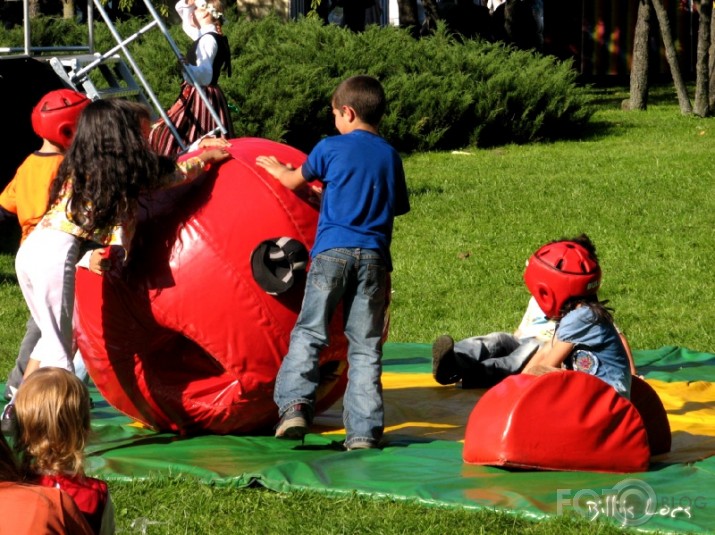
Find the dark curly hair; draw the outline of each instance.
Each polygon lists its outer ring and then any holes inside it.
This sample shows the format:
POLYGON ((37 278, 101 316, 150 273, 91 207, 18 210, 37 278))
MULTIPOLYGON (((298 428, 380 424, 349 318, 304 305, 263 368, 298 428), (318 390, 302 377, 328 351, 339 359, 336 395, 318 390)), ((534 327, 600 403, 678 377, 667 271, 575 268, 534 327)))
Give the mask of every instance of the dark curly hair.
POLYGON ((161 177, 173 171, 175 164, 172 159, 157 155, 151 148, 142 130, 142 122, 148 115, 146 108, 136 103, 116 99, 94 101, 85 108, 80 116, 75 136, 51 186, 49 202, 50 207, 56 202, 66 182, 72 179, 72 189, 68 206, 68 217, 90 235, 96 230, 120 224, 126 218, 135 212, 141 192, 159 189, 161 177))

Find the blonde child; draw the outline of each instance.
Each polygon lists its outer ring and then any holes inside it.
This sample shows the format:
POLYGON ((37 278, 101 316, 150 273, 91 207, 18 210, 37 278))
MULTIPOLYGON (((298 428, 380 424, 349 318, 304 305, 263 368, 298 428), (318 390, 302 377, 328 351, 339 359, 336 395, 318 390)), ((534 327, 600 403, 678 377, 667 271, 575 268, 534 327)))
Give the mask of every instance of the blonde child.
POLYGON ((49 367, 40 369, 24 380, 16 395, 15 406, 17 421, 15 436, 15 448, 20 457, 21 469, 28 479, 42 486, 62 489, 72 497, 95 534, 110 534, 115 532, 113 507, 107 485, 104 481, 86 476, 84 470, 84 451, 90 431, 90 397, 86 386, 79 378, 64 369, 49 367))
POLYGON ((0 520, 0 535, 26 535, 58 533, 66 533, 76 535, 92 535, 92 531, 71 497, 61 489, 43 487, 25 482, 13 452, 2 434, 0 434, 0 520))

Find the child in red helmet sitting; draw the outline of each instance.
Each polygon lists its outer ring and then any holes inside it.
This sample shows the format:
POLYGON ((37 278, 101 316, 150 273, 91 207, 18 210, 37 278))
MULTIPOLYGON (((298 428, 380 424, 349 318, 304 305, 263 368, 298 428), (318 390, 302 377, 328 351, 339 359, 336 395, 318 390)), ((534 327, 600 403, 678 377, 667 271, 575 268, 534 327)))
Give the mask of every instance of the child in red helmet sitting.
POLYGON ((558 321, 553 339, 542 346, 525 366, 523 373, 539 374, 556 370, 562 367, 591 374, 611 385, 617 392, 630 399, 631 377, 631 368, 628 354, 610 312, 598 298, 597 294, 601 281, 601 271, 593 244, 587 236, 583 235, 577 240, 562 240, 545 245, 535 252, 529 260, 524 275, 525 282, 531 293, 547 317, 558 321))
POLYGON ((562 239, 543 246, 529 260, 524 277, 532 296, 522 323, 514 334, 499 332, 470 338, 456 342, 447 335, 439 336, 433 346, 433 374, 436 381, 444 385, 460 382, 463 388, 487 388, 496 384, 507 376, 522 372, 536 374, 555 370, 562 364, 570 368, 591 373, 603 379, 627 397, 630 390, 630 376, 637 373, 626 338, 613 323, 610 313, 596 297, 601 274, 593 244, 586 234, 571 239, 562 239), (625 354, 626 372, 622 377, 620 359, 625 354), (611 369, 615 358, 618 371, 611 369))

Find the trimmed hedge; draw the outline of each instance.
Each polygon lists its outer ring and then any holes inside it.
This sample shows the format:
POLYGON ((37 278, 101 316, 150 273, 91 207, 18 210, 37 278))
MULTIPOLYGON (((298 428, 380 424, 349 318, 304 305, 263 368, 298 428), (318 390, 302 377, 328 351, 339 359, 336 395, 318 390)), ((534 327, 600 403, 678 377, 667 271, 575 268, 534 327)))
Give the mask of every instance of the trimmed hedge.
MULTIPOLYGON (((274 15, 258 21, 234 20, 223 26, 232 48, 233 77, 222 76, 220 83, 234 111, 233 120, 236 135, 262 137, 287 143, 308 152, 320 138, 335 133, 329 106, 331 93, 341 80, 356 73, 371 74, 382 81, 389 99, 388 110, 379 130, 399 150, 406 152, 530 142, 567 137, 579 132, 592 115, 584 89, 576 84, 577 73, 569 65, 554 58, 481 41, 455 42, 441 26, 433 37, 416 40, 404 29, 374 26, 359 34, 310 18, 288 23, 274 15)), ((152 30, 130 45, 133 55, 161 102, 168 107, 177 96, 181 78, 179 66, 169 46, 159 31, 152 30)), ((86 42, 86 29, 74 23, 45 18, 32 21, 33 46, 65 45, 86 42)), ((104 24, 96 24, 95 35, 98 50, 107 50, 115 44, 104 24)), ((147 22, 134 19, 117 24, 121 36, 128 36, 147 22)), ((181 50, 185 50, 190 43, 178 25, 169 28, 181 50)), ((0 33, 0 42, 21 38, 20 31, 0 33)))

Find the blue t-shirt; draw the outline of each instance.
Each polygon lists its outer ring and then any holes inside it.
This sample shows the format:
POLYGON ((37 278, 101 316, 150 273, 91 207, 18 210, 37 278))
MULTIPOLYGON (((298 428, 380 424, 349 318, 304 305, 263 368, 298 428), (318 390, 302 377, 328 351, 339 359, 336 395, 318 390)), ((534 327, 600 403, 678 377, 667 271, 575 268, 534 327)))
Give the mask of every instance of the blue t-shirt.
POLYGON ((571 311, 562 318, 556 330, 556 338, 564 342, 568 342, 576 345, 573 352, 566 361, 566 365, 572 369, 585 372, 598 377, 615 388, 617 392, 625 397, 630 399, 631 379, 630 367, 628 357, 617 330, 611 322, 605 321, 598 321, 597 317, 591 308, 587 306, 581 306, 571 311))
POLYGON ((319 179, 323 184, 322 201, 315 242, 312 251, 313 256, 330 249, 339 248, 361 248, 377 250, 385 260, 388 270, 392 270, 390 251, 394 217, 408 212, 410 208, 402 161, 397 151, 380 136, 364 130, 356 130, 350 133, 323 139, 313 149, 302 167, 303 177, 308 181, 319 179))

